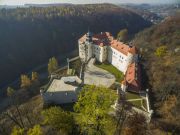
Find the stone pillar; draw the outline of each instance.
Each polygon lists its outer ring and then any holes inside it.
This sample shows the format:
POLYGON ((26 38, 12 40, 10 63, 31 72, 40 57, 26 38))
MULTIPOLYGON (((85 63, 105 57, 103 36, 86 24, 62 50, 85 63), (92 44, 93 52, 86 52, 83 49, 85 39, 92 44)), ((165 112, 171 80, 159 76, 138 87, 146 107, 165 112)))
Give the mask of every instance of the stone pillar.
POLYGON ((149 96, 148 91, 149 93, 149 89, 146 89, 146 96, 147 106, 147 110, 150 114, 150 109, 149 96))

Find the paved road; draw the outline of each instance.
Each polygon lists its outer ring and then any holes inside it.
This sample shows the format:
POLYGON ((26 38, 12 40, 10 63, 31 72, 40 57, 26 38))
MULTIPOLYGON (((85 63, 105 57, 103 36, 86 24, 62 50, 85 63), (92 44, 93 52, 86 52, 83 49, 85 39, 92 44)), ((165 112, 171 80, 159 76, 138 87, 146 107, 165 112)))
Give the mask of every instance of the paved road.
POLYGON ((93 62, 94 64, 95 59, 91 59, 86 67, 84 74, 84 83, 86 84, 93 85, 91 84, 98 86, 102 86, 109 87, 115 82, 115 78, 114 75, 113 75, 107 71, 102 69, 95 66, 94 66, 93 62))

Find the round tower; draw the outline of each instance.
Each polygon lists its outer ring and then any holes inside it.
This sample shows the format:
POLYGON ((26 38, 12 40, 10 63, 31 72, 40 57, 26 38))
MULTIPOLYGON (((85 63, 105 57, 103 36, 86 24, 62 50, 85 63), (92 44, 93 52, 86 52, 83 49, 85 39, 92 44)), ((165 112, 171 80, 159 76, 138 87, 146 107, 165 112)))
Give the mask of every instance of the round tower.
POLYGON ((92 38, 93 34, 92 33, 88 31, 88 33, 86 35, 86 55, 87 53, 86 61, 88 61, 91 57, 92 59, 93 54, 92 49, 92 38))
POLYGON ((86 41, 88 42, 92 42, 92 38, 93 34, 89 31, 88 32, 86 35, 86 41))

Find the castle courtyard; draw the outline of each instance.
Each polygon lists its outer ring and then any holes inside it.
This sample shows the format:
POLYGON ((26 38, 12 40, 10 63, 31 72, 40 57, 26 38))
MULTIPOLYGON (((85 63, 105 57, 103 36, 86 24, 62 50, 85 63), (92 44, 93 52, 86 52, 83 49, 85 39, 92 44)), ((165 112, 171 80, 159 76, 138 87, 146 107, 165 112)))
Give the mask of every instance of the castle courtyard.
POLYGON ((84 74, 84 83, 86 84, 93 85, 91 84, 98 86, 100 85, 101 86, 109 87, 114 83, 116 79, 115 79, 114 75, 113 75, 107 71, 97 67, 94 65, 95 59, 91 59, 86 67, 84 74))

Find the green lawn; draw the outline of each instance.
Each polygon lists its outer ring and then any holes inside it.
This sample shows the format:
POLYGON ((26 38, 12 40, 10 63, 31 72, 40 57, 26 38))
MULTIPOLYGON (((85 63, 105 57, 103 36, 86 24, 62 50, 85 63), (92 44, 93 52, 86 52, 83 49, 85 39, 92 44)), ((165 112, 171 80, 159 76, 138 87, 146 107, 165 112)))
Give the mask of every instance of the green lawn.
POLYGON ((135 100, 137 101, 131 101, 129 102, 133 104, 131 105, 137 106, 135 107, 141 108, 142 103, 141 102, 143 101, 139 100, 135 100))
POLYGON ((142 104, 143 103, 141 99, 142 99, 139 95, 139 94, 132 93, 130 92, 126 92, 126 99, 129 100, 133 100, 134 98, 135 100, 136 101, 129 101, 131 104, 139 108, 141 108, 142 104), (140 100, 136 100, 137 99, 138 99, 140 100))
POLYGON ((147 104, 146 100, 143 99, 142 103, 145 109, 147 110, 147 104))
POLYGON ((130 92, 126 92, 126 97, 127 101, 129 99, 137 99, 142 98, 138 95, 140 94, 135 94, 130 92))
POLYGON ((98 67, 103 69, 106 70, 111 73, 116 77, 116 81, 121 82, 123 80, 124 76, 122 72, 121 72, 115 67, 110 64, 105 63, 99 64, 101 63, 96 64, 98 63, 94 64, 98 67))

